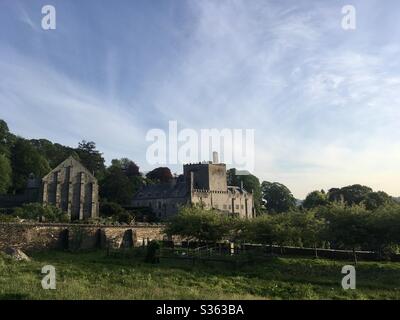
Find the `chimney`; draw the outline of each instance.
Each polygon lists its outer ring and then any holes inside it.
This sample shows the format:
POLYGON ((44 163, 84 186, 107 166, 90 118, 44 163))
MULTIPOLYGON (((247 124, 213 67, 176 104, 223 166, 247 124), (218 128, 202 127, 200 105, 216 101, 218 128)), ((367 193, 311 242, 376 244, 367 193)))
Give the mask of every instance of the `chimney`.
POLYGON ((243 184, 243 180, 241 180, 241 187, 240 187, 243 192, 243 187, 244 189, 243 184))
POLYGON ((218 158, 218 152, 214 151, 213 154, 213 164, 215 164, 219 163, 218 158))

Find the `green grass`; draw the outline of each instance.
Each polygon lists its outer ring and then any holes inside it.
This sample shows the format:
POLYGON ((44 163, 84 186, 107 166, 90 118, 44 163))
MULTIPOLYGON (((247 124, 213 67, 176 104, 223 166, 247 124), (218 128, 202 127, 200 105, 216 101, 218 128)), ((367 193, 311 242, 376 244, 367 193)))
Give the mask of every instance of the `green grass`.
POLYGON ((162 260, 159 265, 145 264, 142 257, 107 257, 104 252, 72 253, 51 251, 49 252, 32 254, 32 262, 18 262, 0 255, 0 299, 400 299, 400 263, 379 262, 360 262, 357 267, 357 290, 346 290, 341 289, 341 267, 352 262, 305 258, 274 258, 236 269, 227 264, 217 263, 210 265, 191 265, 189 261, 171 260, 162 260), (41 267, 48 264, 55 265, 57 272, 57 290, 43 290, 41 286, 41 267))

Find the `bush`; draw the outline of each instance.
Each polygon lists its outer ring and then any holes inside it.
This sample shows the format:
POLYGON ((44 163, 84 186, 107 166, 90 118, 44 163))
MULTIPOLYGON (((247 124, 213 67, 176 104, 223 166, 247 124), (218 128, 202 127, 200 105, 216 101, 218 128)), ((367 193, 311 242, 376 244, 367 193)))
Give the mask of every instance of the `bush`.
POLYGON ((233 219, 228 217, 220 212, 212 209, 210 210, 204 209, 198 206, 185 206, 187 207, 182 207, 177 215, 171 218, 167 224, 166 233, 171 236, 174 235, 178 235, 188 239, 198 240, 207 242, 208 241, 214 242, 222 239, 231 234, 233 227, 233 219))
POLYGON ((100 214, 102 217, 111 218, 114 222, 125 223, 130 224, 134 219, 133 215, 127 211, 120 205, 118 203, 110 202, 105 202, 100 204, 100 214))
POLYGON ((25 204, 21 207, 14 210, 14 215, 22 219, 44 222, 69 222, 70 218, 68 214, 57 208, 53 206, 49 205, 43 205, 39 203, 28 203, 30 204, 25 204))
POLYGON ((154 240, 152 240, 147 247, 146 258, 145 256, 145 261, 149 263, 159 263, 160 261, 159 257, 159 253, 161 246, 159 242, 154 240))

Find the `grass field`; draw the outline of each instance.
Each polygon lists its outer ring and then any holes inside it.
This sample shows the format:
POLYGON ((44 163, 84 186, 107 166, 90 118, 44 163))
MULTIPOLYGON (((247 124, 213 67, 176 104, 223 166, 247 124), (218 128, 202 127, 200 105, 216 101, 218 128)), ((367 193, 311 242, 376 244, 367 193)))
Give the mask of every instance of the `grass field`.
POLYGON ((54 252, 32 254, 32 262, 16 262, 4 256, 0 256, 0 299, 400 299, 400 263, 381 262, 360 262, 357 267, 357 289, 344 291, 341 287, 341 267, 351 262, 306 258, 271 258, 266 261, 236 269, 223 265, 192 265, 187 261, 165 260, 155 265, 144 263, 142 257, 122 258, 106 256, 105 252, 78 253, 54 252), (57 272, 57 290, 43 290, 41 286, 41 267, 48 264, 55 265, 57 272))

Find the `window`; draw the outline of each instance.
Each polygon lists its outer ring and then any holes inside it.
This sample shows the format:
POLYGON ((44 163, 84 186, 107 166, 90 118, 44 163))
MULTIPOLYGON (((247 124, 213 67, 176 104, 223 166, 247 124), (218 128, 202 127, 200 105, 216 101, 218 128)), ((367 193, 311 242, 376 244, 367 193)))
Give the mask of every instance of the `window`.
POLYGON ((244 209, 244 205, 241 205, 241 209, 243 210, 244 209))
POLYGON ((223 209, 227 210, 225 209, 227 209, 227 205, 223 205, 223 209))
POLYGON ((236 205, 236 209, 239 209, 239 205, 236 205))

